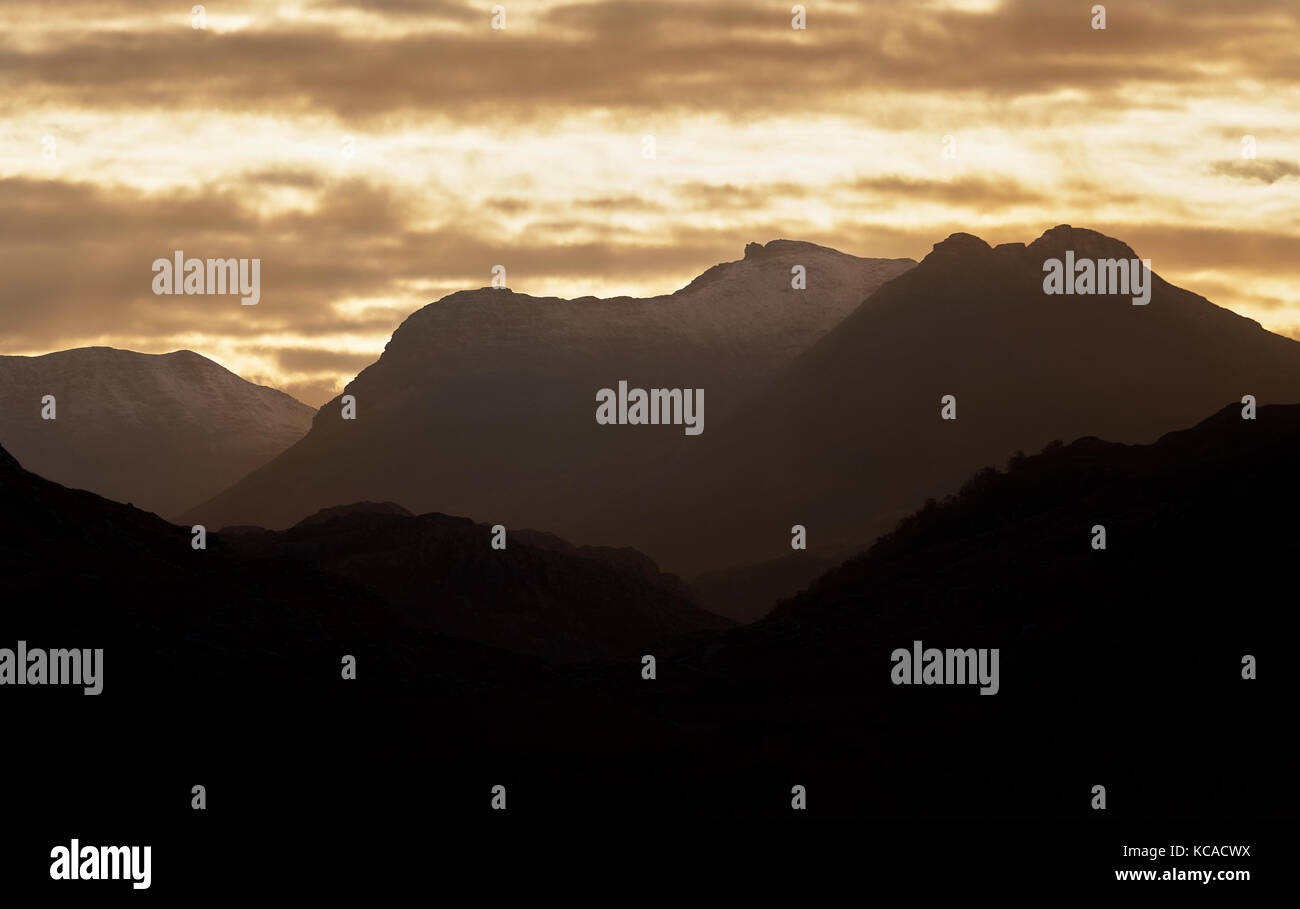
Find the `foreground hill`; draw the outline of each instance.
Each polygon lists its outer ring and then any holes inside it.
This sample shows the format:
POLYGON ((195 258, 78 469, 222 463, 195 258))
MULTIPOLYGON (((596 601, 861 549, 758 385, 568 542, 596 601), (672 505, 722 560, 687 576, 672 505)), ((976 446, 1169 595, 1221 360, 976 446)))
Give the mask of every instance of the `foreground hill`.
MULTIPOLYGON (((628 646, 638 632, 722 621, 682 605, 665 577, 636 586, 645 564, 623 552, 566 553, 561 540, 531 548, 518 539, 494 562, 469 550, 488 534, 471 522, 435 515, 417 518, 390 507, 343 507, 274 540, 251 541, 257 528, 209 538, 207 550, 192 549, 190 531, 133 507, 60 486, 25 470, 0 447, 0 625, 4 650, 101 649, 101 694, 85 697, 79 685, 3 685, 6 723, 40 733, 7 755, 6 771, 23 784, 7 791, 12 810, 25 812, 24 836, 47 845, 88 830, 147 841, 189 806, 191 787, 200 782, 213 796, 211 825, 167 827, 173 859, 159 864, 156 881, 175 879, 186 862, 198 865, 227 836, 257 834, 248 824, 273 801, 280 813, 276 828, 310 833, 401 804, 439 810, 481 810, 488 787, 504 779, 525 792, 524 780, 546 780, 548 754, 566 755, 559 768, 582 774, 596 767, 603 750, 648 755, 672 736, 670 724, 630 703, 616 703, 560 666, 438 632, 437 611, 473 607, 484 615, 466 630, 490 629, 509 642, 534 641, 540 623, 552 622, 555 644, 589 657, 628 646), (663 608, 665 623, 617 617, 641 606, 663 608), (84 787, 65 783, 85 775, 88 747, 95 755, 95 777, 84 787), (339 543, 340 565, 319 567, 312 555, 334 555, 339 543), (355 658, 355 679, 343 678, 344 657, 355 658), (410 585, 384 590, 390 580, 410 585), (368 522, 401 519, 387 527, 368 522)), ((619 656, 624 673, 638 675, 639 658, 619 656)), ((564 802, 563 792, 540 789, 548 799, 564 802)))
POLYGON ((1292 816, 1298 805, 1286 717, 1296 693, 1289 650, 1300 622, 1290 603, 1300 495, 1293 473, 1300 453, 1300 405, 1264 407, 1251 422, 1235 403, 1190 429, 1167 434, 1152 445, 1129 446, 1088 438, 976 474, 953 496, 914 513, 864 553, 827 574, 761 621, 684 650, 661 671, 681 706, 723 702, 731 712, 727 735, 738 750, 815 776, 814 765, 859 803, 883 814, 971 810, 995 816, 1089 816, 1092 785, 1107 785, 1112 808, 1140 808, 1154 817, 1292 816), (996 696, 980 696, 975 685, 893 685, 893 652, 923 647, 1000 649, 1000 686, 996 696), (1257 679, 1242 678, 1247 656, 1257 660, 1257 679), (1096 525, 1106 528, 1106 549, 1093 548, 1096 525), (853 767, 866 768, 874 783, 865 787, 853 767))
POLYGON ((651 580, 632 605, 663 604, 675 585, 632 552, 572 547, 546 534, 514 533, 512 560, 479 561, 483 527, 438 515, 413 516, 390 504, 361 504, 316 516, 284 534, 248 529, 212 537, 208 551, 191 550, 188 533, 143 512, 35 478, 0 451, 0 557, 7 645, 104 647, 107 668, 102 696, 49 688, 4 689, 10 722, 22 729, 57 710, 62 720, 10 756, 25 785, 16 797, 59 836, 93 807, 121 825, 175 814, 198 778, 241 820, 272 799, 299 824, 374 820, 395 806, 459 818, 482 817, 491 785, 508 782, 517 809, 617 817, 788 816, 791 785, 807 786, 810 811, 826 817, 1108 818, 1287 818, 1296 806, 1288 723, 1295 689, 1286 672, 1297 619, 1287 604, 1300 491, 1292 476, 1300 447, 1300 407, 1264 407, 1247 422, 1236 405, 1147 447, 1084 439, 973 477, 953 499, 924 508, 887 537, 754 625, 653 644, 658 675, 647 681, 633 650, 578 665, 553 665, 434 632, 426 615, 461 597, 505 627, 531 613, 564 629, 613 619, 593 612, 575 578, 599 599, 642 576, 651 580), (892 685, 892 652, 918 641, 937 648, 997 648, 1001 655, 998 694, 982 697, 973 686, 892 685), (89 740, 101 742, 97 767, 114 785, 68 789, 89 740), (1089 809, 1096 784, 1108 787, 1109 815, 1089 809), (357 657, 358 679, 340 679, 340 654, 357 657), (1242 679, 1243 657, 1257 659, 1258 679, 1242 679), (1091 546, 1096 524, 1107 528, 1107 548, 1091 546))
POLYGON ((419 627, 551 660, 636 657, 673 636, 729 627, 731 622, 693 606, 684 583, 660 573, 652 561, 635 551, 573 546, 552 535, 529 531, 508 534, 504 550, 493 550, 491 526, 437 513, 414 516, 390 503, 384 507, 327 509, 280 533, 251 529, 223 532, 221 542, 234 553, 258 559, 288 560, 308 565, 327 575, 342 577, 383 597, 385 602, 419 627))

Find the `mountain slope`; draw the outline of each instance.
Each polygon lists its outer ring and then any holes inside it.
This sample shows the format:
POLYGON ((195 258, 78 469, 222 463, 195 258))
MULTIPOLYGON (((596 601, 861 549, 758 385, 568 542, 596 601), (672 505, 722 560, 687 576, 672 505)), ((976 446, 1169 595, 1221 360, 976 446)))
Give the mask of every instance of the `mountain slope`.
POLYGON ((414 511, 437 510, 515 526, 539 526, 588 541, 616 542, 573 520, 591 501, 655 471, 663 457, 698 446, 699 438, 685 436, 682 426, 601 426, 596 423, 596 392, 626 379, 633 387, 705 388, 705 436, 799 353, 839 321, 879 284, 913 266, 911 260, 862 259, 805 243, 777 239, 764 246, 749 244, 743 260, 717 265, 674 294, 649 299, 539 298, 489 288, 453 294, 414 313, 397 329, 380 360, 362 372, 345 390, 356 398, 357 420, 342 421, 339 400, 324 405, 303 442, 185 517, 215 527, 238 523, 285 528, 316 509, 357 500, 393 500, 414 511), (807 290, 791 289, 793 266, 806 268, 807 290))
POLYGON ((189 350, 154 356, 99 346, 63 351, 36 357, 0 356, 0 441, 29 469, 52 480, 170 516, 206 497, 288 448, 308 430, 313 410, 280 391, 252 384, 189 350), (54 395, 56 420, 42 420, 42 398, 54 395))

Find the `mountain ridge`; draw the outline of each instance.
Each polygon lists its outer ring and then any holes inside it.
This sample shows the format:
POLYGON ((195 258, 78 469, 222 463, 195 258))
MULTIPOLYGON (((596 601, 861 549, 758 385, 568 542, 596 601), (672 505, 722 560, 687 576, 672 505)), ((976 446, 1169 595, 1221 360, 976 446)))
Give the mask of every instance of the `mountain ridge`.
MULTIPOLYGON (((798 352, 728 335, 729 320, 689 322, 710 309, 689 305, 692 285, 725 312, 755 314, 755 301, 731 293, 728 274, 757 278, 774 294, 762 304, 785 314, 791 262, 809 252, 795 240, 748 245, 745 259, 721 264, 670 297, 678 302, 660 310, 651 301, 539 298, 490 289, 457 293, 416 311, 398 328, 381 358, 348 384, 368 425, 362 442, 355 442, 334 401, 322 409, 308 438, 185 518, 218 526, 229 523, 289 524, 319 507, 362 499, 392 500, 412 509, 460 513, 511 526, 546 526, 572 540, 635 548, 679 575, 694 576, 750 565, 758 569, 787 554, 791 526, 804 524, 813 555, 860 550, 925 498, 950 492, 973 469, 1056 439, 1095 435, 1126 441, 1149 439, 1193 418, 1227 396, 1254 393, 1262 403, 1300 399, 1300 345, 1151 273, 1151 304, 1135 307, 1127 295, 1044 295, 1042 261, 1067 249, 1100 257, 1137 257, 1130 245, 1094 230, 1060 224, 1028 243, 990 244, 962 231, 937 242, 922 262, 882 282, 798 352), (703 387, 709 392, 708 428, 698 441, 662 430, 593 426, 590 394, 622 377, 650 386, 703 387), (665 325, 681 317, 711 341, 696 347, 669 333, 667 344, 641 344, 627 326, 665 325), (747 353, 767 350, 767 371, 743 372, 747 353), (957 398, 957 420, 940 421, 940 401, 950 393, 957 398), (587 343, 613 330, 617 344, 587 343)), ((793 593, 807 579, 782 567, 779 595, 793 593)))
POLYGON ((624 379, 648 385, 707 389, 709 419, 721 419, 882 283, 914 266, 912 260, 863 259, 811 244, 773 240, 758 254, 716 266, 674 293, 651 298, 535 297, 492 287, 456 292, 416 310, 398 326, 380 358, 357 375, 343 391, 357 399, 357 425, 365 425, 365 448, 355 445, 346 422, 339 419, 341 396, 321 407, 307 436, 280 456, 182 517, 216 527, 239 523, 284 528, 314 510, 347 501, 392 500, 413 511, 445 511, 512 526, 542 526, 582 542, 619 543, 567 522, 572 502, 616 481, 619 472, 636 478, 653 472, 656 461, 683 451, 681 440, 608 431, 595 423, 595 391, 624 379), (807 269, 807 291, 791 288, 793 266, 807 269))

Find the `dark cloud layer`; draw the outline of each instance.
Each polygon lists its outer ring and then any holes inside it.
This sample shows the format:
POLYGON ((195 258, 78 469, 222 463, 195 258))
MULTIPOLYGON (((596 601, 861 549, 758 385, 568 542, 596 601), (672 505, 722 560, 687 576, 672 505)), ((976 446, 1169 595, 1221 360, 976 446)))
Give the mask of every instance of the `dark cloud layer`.
POLYGON ((921 9, 906 3, 864 4, 856 14, 813 10, 805 33, 789 29, 789 12, 764 4, 668 2, 587 3, 558 7, 528 29, 492 30, 487 8, 469 13, 457 4, 396 3, 408 14, 481 21, 481 27, 449 31, 419 30, 389 38, 319 24, 271 27, 220 33, 167 25, 132 31, 96 30, 93 16, 64 40, 40 44, 0 41, 0 80, 12 88, 1 103, 10 110, 57 102, 92 109, 148 108, 254 110, 285 113, 326 112, 351 121, 420 114, 531 118, 547 111, 601 107, 636 112, 687 109, 747 118, 778 111, 851 111, 865 91, 947 91, 1004 99, 1070 88, 1109 104, 1124 103, 1117 88, 1145 83, 1231 92, 1244 80, 1291 84, 1300 77, 1300 57, 1292 36, 1300 29, 1300 5, 1285 1, 1186 6, 1178 3, 1111 4, 1107 30, 1091 30, 1086 5, 1015 0, 993 15, 921 9))

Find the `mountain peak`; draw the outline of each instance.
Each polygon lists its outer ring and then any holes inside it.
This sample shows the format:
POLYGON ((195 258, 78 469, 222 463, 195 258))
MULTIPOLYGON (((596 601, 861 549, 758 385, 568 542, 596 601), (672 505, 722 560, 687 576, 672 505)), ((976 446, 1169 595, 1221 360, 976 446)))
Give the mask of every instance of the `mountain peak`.
POLYGON ((321 509, 300 521, 296 526, 301 527, 320 524, 337 517, 343 517, 358 514, 378 514, 388 516, 414 517, 414 514, 399 504, 390 501, 384 502, 363 501, 346 505, 336 506, 321 509))
POLYGON ((175 360, 197 361, 220 366, 211 359, 189 349, 180 349, 160 355, 175 360))
POLYGON ((800 251, 839 252, 826 247, 806 241, 802 241, 779 238, 764 244, 753 242, 748 243, 744 250, 744 259, 748 260, 776 256, 800 251))
POLYGON ((944 240, 935 244, 931 252, 926 258, 927 262, 933 259, 944 261, 956 259, 966 260, 972 257, 985 255, 992 251, 988 243, 980 238, 966 232, 957 232, 950 235, 944 240))
MULTIPOLYGON (((1035 257, 1063 257, 1066 251, 1071 251, 1079 258, 1115 258, 1132 259, 1138 257, 1133 249, 1121 241, 1094 230, 1061 224, 1046 231, 1036 240, 1026 246, 1022 243, 1001 243, 996 249, 996 253, 1019 257, 1023 252, 1035 257)), ((975 261, 994 250, 985 240, 965 232, 956 232, 935 245, 925 261, 935 260, 945 266, 966 264, 975 261)))
POLYGON ((1026 248, 1030 253, 1058 257, 1071 249, 1079 258, 1138 258, 1133 249, 1121 241, 1090 229, 1073 227, 1067 224, 1060 224, 1046 231, 1026 248))

